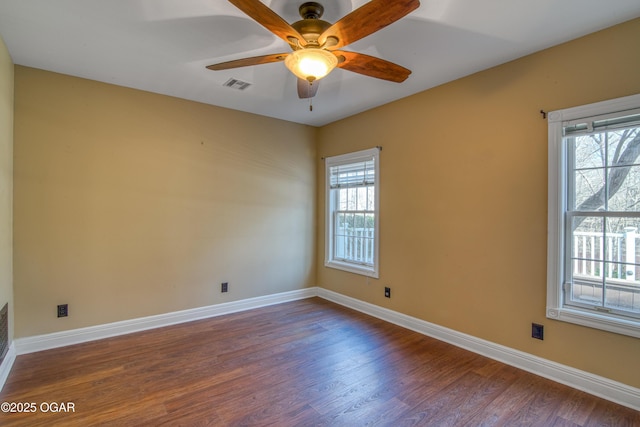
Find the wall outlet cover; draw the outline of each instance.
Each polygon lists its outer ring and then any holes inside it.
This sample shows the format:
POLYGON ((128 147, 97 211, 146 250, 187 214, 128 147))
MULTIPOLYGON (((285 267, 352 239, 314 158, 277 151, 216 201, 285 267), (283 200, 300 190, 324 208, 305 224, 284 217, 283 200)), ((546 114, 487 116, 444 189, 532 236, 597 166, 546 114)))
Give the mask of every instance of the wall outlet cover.
POLYGON ((57 306, 57 317, 67 317, 68 315, 68 304, 62 304, 57 306))
POLYGON ((542 340, 544 339, 544 326, 540 324, 532 323, 532 338, 534 338, 542 340))

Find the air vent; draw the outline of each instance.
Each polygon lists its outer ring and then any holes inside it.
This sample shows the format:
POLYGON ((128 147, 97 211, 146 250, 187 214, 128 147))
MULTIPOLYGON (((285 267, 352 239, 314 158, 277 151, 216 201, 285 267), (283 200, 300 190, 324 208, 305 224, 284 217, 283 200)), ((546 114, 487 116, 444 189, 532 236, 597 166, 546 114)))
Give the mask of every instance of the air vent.
POLYGON ((245 82, 237 79, 231 78, 230 79, 226 81, 223 85, 224 86, 240 90, 244 90, 251 86, 251 83, 245 82))
POLYGON ((8 303, 3 306, 3 307, 0 311, 0 364, 3 360, 8 351, 8 303))

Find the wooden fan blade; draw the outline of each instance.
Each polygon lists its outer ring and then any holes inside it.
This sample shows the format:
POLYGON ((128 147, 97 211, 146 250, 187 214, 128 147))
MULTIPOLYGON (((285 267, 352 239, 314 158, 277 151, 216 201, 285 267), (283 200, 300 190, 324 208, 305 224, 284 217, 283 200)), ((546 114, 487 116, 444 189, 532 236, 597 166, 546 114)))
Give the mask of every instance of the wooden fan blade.
POLYGON ((310 84, 310 82, 306 80, 298 78, 297 83, 297 90, 299 98, 303 99, 308 98, 313 98, 316 94, 318 89, 319 81, 315 81, 310 84))
POLYGON ((230 0, 228 1, 264 27, 288 43, 294 44, 290 38, 297 39, 300 46, 305 46, 307 43, 302 35, 281 17, 259 0, 230 0))
POLYGON ((411 71, 397 64, 375 57, 359 53, 346 51, 334 51, 333 53, 340 58, 340 56, 344 57, 344 61, 339 61, 337 67, 364 75, 394 82, 400 83, 406 80, 411 73, 411 71))
POLYGON ((347 45, 365 37, 389 25, 405 16, 420 6, 419 0, 397 0, 393 1, 383 0, 372 0, 369 2, 345 16, 322 33, 318 40, 319 44, 323 45, 329 37, 337 39, 337 44, 331 44, 326 47, 330 49, 336 49, 347 45))
POLYGON ((282 53, 278 54, 274 54, 261 56, 252 57, 229 61, 221 63, 210 65, 205 68, 216 71, 242 67, 246 66, 250 66, 283 61, 288 54, 286 53, 282 53))

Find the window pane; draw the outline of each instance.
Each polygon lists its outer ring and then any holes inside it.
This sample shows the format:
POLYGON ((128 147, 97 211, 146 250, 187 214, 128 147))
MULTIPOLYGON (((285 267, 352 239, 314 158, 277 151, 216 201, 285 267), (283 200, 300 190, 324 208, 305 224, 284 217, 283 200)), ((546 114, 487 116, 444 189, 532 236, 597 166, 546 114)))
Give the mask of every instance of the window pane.
POLYGON ((621 165, 629 165, 638 164, 638 154, 640 154, 637 147, 638 142, 634 140, 640 136, 640 128, 636 128, 626 129, 607 132, 605 135, 608 146, 608 165, 612 166, 621 165))
POLYGON ((368 196, 368 191, 369 187, 358 187, 357 190, 357 205, 356 209, 359 210, 367 210, 369 209, 368 196))
POLYGON ((568 139, 568 148, 573 159, 573 182, 574 188, 567 193, 569 198, 568 202, 569 208, 573 210, 590 211, 597 210, 604 206, 605 194, 604 188, 605 182, 605 147, 601 134, 574 137, 568 139))
POLYGON ((625 271, 634 270, 636 266, 625 264, 607 263, 610 270, 614 272, 614 276, 622 277, 622 279, 616 278, 607 279, 605 285, 605 307, 612 309, 626 311, 631 313, 640 314, 640 282, 637 280, 630 280, 624 279, 625 271))
POLYGON ((358 188, 356 187, 352 187, 347 189, 347 210, 356 210, 357 208, 357 192, 358 188))
POLYGON ((338 205, 337 210, 347 210, 347 201, 348 195, 347 190, 348 189, 344 188, 343 189, 335 190, 331 190, 333 191, 337 191, 338 193, 338 205))
POLYGON ((347 215, 343 213, 339 213, 336 215, 337 219, 335 229, 336 234, 340 235, 344 235, 346 234, 347 224, 347 215))
POLYGON ((575 169, 580 169, 605 168, 605 148, 602 134, 595 134, 593 135, 588 135, 570 138, 569 148, 574 150, 575 169))
POLYGON ((587 278, 591 280, 601 280, 603 272, 604 246, 604 223, 603 218, 595 217, 576 216, 572 218, 572 227, 573 231, 571 237, 573 277, 578 277, 587 278))
POLYGON ((336 220, 334 238, 334 247, 335 257, 343 259, 346 257, 348 240, 349 227, 349 223, 352 222, 352 214, 340 213, 336 213, 336 220))
POLYGON ((342 235, 336 234, 334 238, 334 246, 335 244, 334 253, 336 258, 339 259, 344 259, 345 255, 345 251, 346 239, 344 235, 342 235))
POLYGON ((629 218, 613 217, 607 219, 607 233, 608 245, 612 247, 607 251, 606 260, 615 263, 619 267, 616 271, 615 276, 610 276, 613 278, 630 281, 640 284, 640 273, 638 265, 640 264, 640 235, 638 232, 640 229, 640 218, 629 218))
POLYGON ((575 189, 574 197, 575 201, 571 209, 579 211, 594 211, 604 206, 605 193, 604 189, 605 181, 605 169, 579 169, 574 171, 575 189))
POLYGON ((622 167, 614 167, 609 170, 609 179, 610 185, 609 189, 610 195, 608 206, 608 211, 640 211, 640 166, 624 166, 622 167))

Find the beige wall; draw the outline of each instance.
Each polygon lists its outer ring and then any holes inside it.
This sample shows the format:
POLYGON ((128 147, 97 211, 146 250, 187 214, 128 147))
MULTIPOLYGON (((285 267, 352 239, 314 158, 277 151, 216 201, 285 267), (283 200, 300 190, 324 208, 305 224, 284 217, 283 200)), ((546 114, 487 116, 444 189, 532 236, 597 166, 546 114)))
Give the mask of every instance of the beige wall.
POLYGON ((0 38, 0 309, 5 303, 9 303, 9 338, 11 342, 13 335, 13 327, 14 311, 13 300, 12 245, 12 208, 13 186, 13 128, 14 104, 13 100, 14 88, 14 66, 2 38, 0 38))
POLYGON ((17 338, 157 314, 298 289, 315 284, 315 128, 34 69, 15 66, 14 269, 17 338), (69 318, 56 318, 56 305, 69 303, 69 318), (230 292, 220 293, 220 282, 229 281, 230 292))
POLYGON ((547 122, 541 118, 540 109, 549 111, 628 95, 640 92, 640 20, 636 20, 538 53, 323 127, 319 135, 318 157, 329 156, 381 145, 380 280, 375 280, 323 267, 324 241, 324 194, 322 161, 318 160, 318 285, 449 328, 635 386, 640 388, 640 370, 635 368, 640 358, 639 339, 546 319, 547 122), (532 322, 545 324, 545 341, 530 338, 532 322), (391 286, 392 299, 384 299, 383 286, 391 286))

